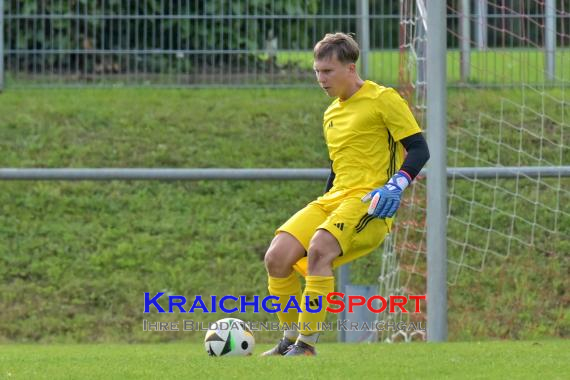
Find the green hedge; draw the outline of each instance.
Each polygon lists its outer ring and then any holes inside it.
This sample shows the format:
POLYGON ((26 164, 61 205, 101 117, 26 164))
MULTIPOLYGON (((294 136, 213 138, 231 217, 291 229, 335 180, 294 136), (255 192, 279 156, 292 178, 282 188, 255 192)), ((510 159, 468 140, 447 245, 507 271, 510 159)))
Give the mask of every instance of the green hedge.
POLYGON ((123 72, 140 71, 154 73, 162 73, 166 71, 187 72, 199 63, 177 51, 218 51, 237 50, 245 52, 238 54, 208 54, 199 56, 201 65, 247 64, 259 62, 263 57, 254 52, 264 49, 266 39, 273 35, 279 38, 278 45, 284 48, 305 48, 313 44, 312 37, 306 33, 310 21, 305 18, 294 19, 298 15, 316 15, 318 0, 254 0, 250 1, 166 2, 155 0, 144 0, 135 2, 79 0, 69 7, 69 2, 56 0, 49 2, 11 0, 5 4, 6 24, 5 28, 6 48, 21 52, 8 55, 8 65, 19 70, 36 72, 46 65, 58 70, 91 72, 103 70, 109 72, 123 72), (286 15, 287 22, 253 15, 286 15), (105 57, 93 51, 116 50, 116 53, 105 53, 105 57), (156 50, 170 50, 168 54, 156 50), (24 50, 34 50, 24 55, 24 50), (126 50, 139 50, 132 53, 126 50))

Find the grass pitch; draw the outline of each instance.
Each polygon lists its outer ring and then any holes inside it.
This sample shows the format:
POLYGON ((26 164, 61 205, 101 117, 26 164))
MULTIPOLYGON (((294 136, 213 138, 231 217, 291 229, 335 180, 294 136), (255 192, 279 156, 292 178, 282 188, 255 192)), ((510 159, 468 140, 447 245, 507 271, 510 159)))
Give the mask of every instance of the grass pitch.
POLYGON ((0 379, 111 379, 182 378, 282 378, 286 379, 303 378, 340 378, 381 379, 416 378, 431 379, 464 378, 475 379, 535 379, 539 377, 546 379, 563 379, 570 371, 570 340, 550 340, 546 341, 496 341, 488 342, 425 344, 322 344, 318 346, 318 357, 285 358, 281 357, 263 358, 258 355, 270 345, 257 345, 254 357, 232 357, 212 358, 207 356, 202 345, 181 343, 148 345, 0 345, 0 379))
MULTIPOLYGON (((149 181, 73 182, 9 181, 0 183, 0 342, 81 343, 131 342, 152 343, 202 339, 187 332, 142 332, 143 293, 163 291, 183 295, 266 295, 268 284, 262 258, 277 226, 324 191, 323 181, 221 181, 175 182, 149 181)), ((329 163, 322 135, 322 113, 330 101, 318 88, 287 90, 166 90, 151 88, 6 91, 0 103, 0 167, 162 167, 195 168, 222 167, 245 168, 327 167, 329 163)), ((508 257, 474 251, 467 255, 462 244, 448 244, 448 258, 479 268, 484 257, 484 271, 465 270, 459 273, 450 265, 450 278, 458 281, 449 290, 449 340, 479 340, 490 338, 522 340, 570 336, 568 239, 561 233, 554 237, 537 231, 533 248, 494 235, 489 248, 508 257)), ((511 128, 496 128, 496 120, 521 124, 521 111, 516 107, 501 108, 500 98, 520 100, 520 91, 453 91, 449 93, 448 163, 454 166, 471 166, 494 161, 503 165, 538 164, 528 157, 541 157, 543 163, 560 161, 570 144, 570 134, 563 132, 561 123, 544 126, 541 118, 530 111, 543 109, 555 120, 570 121, 570 109, 540 96, 525 100, 526 131, 545 132, 556 145, 511 128), (480 111, 495 118, 495 122, 478 123, 480 111), (524 144, 525 156, 509 148, 524 144)), ((455 218, 505 232, 512 228, 511 220, 503 216, 516 210, 516 217, 558 231, 570 231, 570 219, 565 212, 553 217, 551 210, 570 203, 567 191, 551 191, 570 188, 570 178, 529 181, 508 180, 474 183, 453 181, 455 199, 469 199, 474 207, 453 208, 455 218), (495 220, 481 204, 492 205, 502 211, 495 220)), ((381 269, 380 251, 359 260, 352 266, 352 282, 364 285, 374 283, 381 269)), ((452 242, 486 242, 486 229, 471 228, 467 237, 465 224, 452 222, 447 233, 452 242)), ((519 240, 524 241, 534 233, 527 223, 516 223, 519 240)), ((240 315, 244 320, 275 321, 275 315, 240 315)), ((565 89, 550 89, 546 95, 564 100, 565 89)), ((200 314, 195 317, 206 323, 221 318, 214 314, 200 314)), ((157 321, 181 320, 182 315, 160 316, 157 321)), ((267 343, 271 337, 258 334, 256 340, 267 343)), ((421 282, 422 288, 426 278, 416 274, 414 281, 421 282)))

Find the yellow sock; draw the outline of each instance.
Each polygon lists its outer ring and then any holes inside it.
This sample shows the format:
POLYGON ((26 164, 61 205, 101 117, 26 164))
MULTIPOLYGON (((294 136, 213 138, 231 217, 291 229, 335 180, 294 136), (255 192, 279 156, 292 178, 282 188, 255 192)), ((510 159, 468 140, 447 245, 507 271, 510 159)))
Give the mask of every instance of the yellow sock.
POLYGON ((328 305, 326 298, 329 293, 334 291, 334 276, 306 276, 306 286, 303 295, 301 308, 303 311, 300 316, 299 320, 301 329, 300 331, 301 335, 299 339, 304 341, 305 343, 314 345, 317 339, 303 339, 303 336, 307 337, 315 334, 319 332, 322 325, 326 318, 326 309, 328 305), (316 310, 320 308, 320 311, 312 313, 307 311, 307 306, 312 310, 316 310), (308 323, 309 329, 305 329, 305 323, 308 323), (307 303, 307 295, 309 299, 309 306, 307 303), (321 297, 319 302, 319 295, 321 297))
MULTIPOLYGON (((280 310, 282 311, 276 312, 282 327, 285 322, 290 326, 294 323, 298 323, 299 314, 296 308, 289 308, 287 312, 283 312, 283 310, 287 304, 291 296, 295 296, 298 303, 300 306, 301 294, 301 283, 295 272, 292 272, 291 275, 285 278, 278 278, 270 276, 268 280, 269 285, 268 288, 269 292, 272 296, 276 296, 280 298, 275 304, 281 304, 280 310)), ((298 334, 298 331, 285 331, 284 336, 293 341, 298 334)))

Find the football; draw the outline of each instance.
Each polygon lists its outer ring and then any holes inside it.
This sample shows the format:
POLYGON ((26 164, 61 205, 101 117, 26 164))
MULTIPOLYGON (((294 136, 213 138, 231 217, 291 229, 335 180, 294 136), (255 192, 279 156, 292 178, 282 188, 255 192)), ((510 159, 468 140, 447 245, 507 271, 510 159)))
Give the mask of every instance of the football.
POLYGON ((246 323, 239 319, 235 318, 225 318, 215 322, 207 332, 204 340, 206 352, 211 356, 244 356, 251 355, 255 345, 255 341, 251 330, 246 323))

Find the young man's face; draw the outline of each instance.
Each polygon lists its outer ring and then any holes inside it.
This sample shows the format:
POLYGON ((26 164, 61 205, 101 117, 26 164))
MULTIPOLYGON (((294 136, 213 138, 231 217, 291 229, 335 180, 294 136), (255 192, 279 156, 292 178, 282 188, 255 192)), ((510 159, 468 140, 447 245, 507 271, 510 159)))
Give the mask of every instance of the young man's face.
POLYGON ((355 63, 350 63, 346 64, 341 62, 334 56, 320 60, 315 60, 313 66, 318 83, 330 97, 341 97, 354 79, 355 63))

